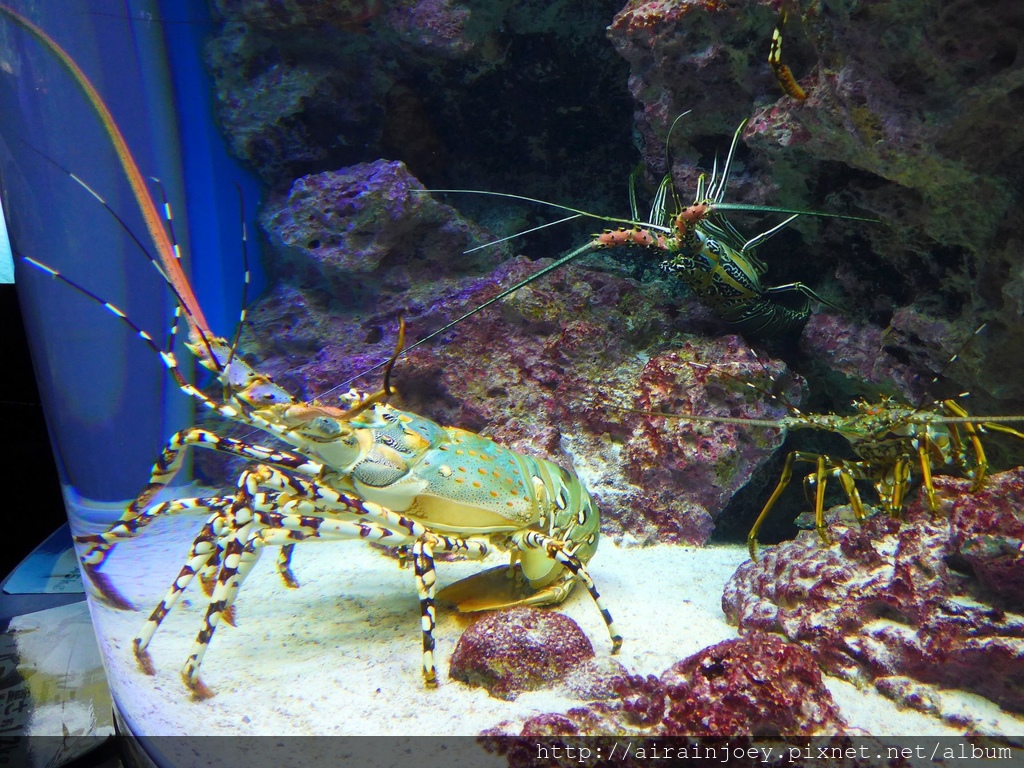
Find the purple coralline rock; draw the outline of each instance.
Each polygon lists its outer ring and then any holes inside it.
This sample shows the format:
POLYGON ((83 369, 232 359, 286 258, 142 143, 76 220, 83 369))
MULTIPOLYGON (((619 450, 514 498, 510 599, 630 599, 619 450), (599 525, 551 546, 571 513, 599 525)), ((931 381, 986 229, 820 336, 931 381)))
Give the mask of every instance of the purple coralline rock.
POLYGON ((846 724, 836 707, 811 654, 797 644, 787 643, 772 635, 751 633, 742 638, 721 642, 675 664, 660 677, 669 698, 665 719, 666 735, 696 735, 728 737, 748 733, 753 739, 782 737, 840 735, 845 732, 846 724))
POLYGON ((809 318, 800 338, 800 348, 814 368, 813 378, 829 382, 845 408, 854 397, 876 401, 878 396, 895 396, 904 402, 915 403, 924 395, 932 378, 953 353, 951 334, 938 339, 925 339, 915 335, 913 342, 906 339, 910 334, 898 326, 895 317, 888 333, 869 323, 856 321, 845 315, 830 313, 815 313, 809 318), (911 358, 915 364, 907 364, 911 358))
POLYGON ((404 289, 412 280, 427 281, 451 272, 472 271, 502 259, 501 248, 478 249, 469 257, 462 253, 489 240, 487 232, 461 218, 455 210, 422 192, 423 187, 401 162, 380 160, 330 172, 298 178, 285 198, 271 202, 261 214, 261 224, 275 249, 276 258, 271 263, 273 274, 293 286, 329 293, 333 301, 375 301, 382 290, 404 289))
POLYGON ((836 749, 848 762, 814 763, 815 749, 800 764, 873 765, 859 750, 849 751, 848 727, 825 685, 812 655, 798 644, 788 643, 770 635, 756 633, 746 637, 721 642, 674 664, 660 676, 625 675, 614 679, 614 696, 560 713, 546 713, 529 718, 517 732, 509 723, 484 732, 482 741, 491 750, 509 756, 509 765, 569 765, 566 747, 588 746, 593 756, 599 748, 608 760, 613 746, 620 754, 615 762, 635 767, 654 757, 694 758, 722 761, 720 740, 728 740, 730 764, 782 765, 794 758, 779 743, 798 748, 811 743, 836 749), (758 751, 756 760, 745 750, 755 744, 772 746, 773 758, 758 751), (558 748, 539 754, 537 744, 558 748), (675 754, 665 753, 665 747, 680 750, 675 754), (608 737, 628 737, 628 742, 608 737), (712 751, 698 751, 712 745, 712 751))
POLYGON ((1013 472, 1004 472, 989 478, 985 486, 977 492, 960 494, 953 503, 950 513, 952 524, 951 546, 955 552, 967 562, 974 574, 985 588, 1010 609, 1024 612, 1024 511, 1021 507, 1021 501, 1024 497, 1024 469, 1013 472))
MULTIPOLYGON (((916 401, 924 391, 924 385, 913 371, 886 350, 886 340, 882 329, 867 323, 859 323, 843 315, 819 313, 811 316, 803 330, 800 340, 801 351, 811 360, 819 363, 818 377, 832 380, 843 379, 837 386, 841 389, 843 383, 854 386, 891 387, 887 395, 898 395, 907 402, 916 401)), ((870 394, 861 391, 851 393, 847 400, 859 395, 873 400, 870 394)))
MULTIPOLYGON (((625 448, 626 477, 641 488, 662 489, 664 502, 685 500, 707 511, 710 521, 784 439, 783 431, 723 424, 688 422, 683 418, 649 418, 639 423, 625 448)), ((781 363, 760 361, 739 337, 728 336, 713 340, 690 340, 673 352, 662 353, 649 360, 639 375, 636 407, 641 410, 698 417, 735 417, 771 419, 786 415, 785 403, 798 404, 801 393, 799 384, 789 380, 777 399, 771 393, 782 371, 781 363)), ((660 536, 670 534, 663 524, 658 526, 660 536)))
MULTIPOLYGON (((678 352, 654 358, 643 367, 637 357, 653 330, 674 324, 663 303, 635 290, 635 284, 621 278, 570 267, 557 276, 531 285, 506 301, 499 310, 463 324, 451 344, 411 353, 406 371, 396 379, 410 409, 474 431, 486 427, 488 436, 508 446, 558 461, 568 459, 602 504, 603 531, 617 538, 625 532, 642 541, 704 543, 710 536, 715 518, 728 500, 728 490, 742 486, 778 444, 778 434, 765 436, 765 430, 710 429, 685 423, 689 402, 700 415, 734 415, 746 406, 753 413, 781 412, 780 405, 755 405, 757 398, 737 380, 747 376, 767 378, 738 337, 716 342, 692 336, 678 352), (690 367, 686 359, 724 361, 734 379, 690 367), (684 418, 648 417, 618 410, 617 405, 639 410, 664 410, 684 418), (691 399, 670 397, 665 393, 688 388, 691 399), (731 347, 734 362, 747 354, 746 363, 729 366, 726 349, 731 347), (632 333, 609 332, 607 328, 632 329, 632 333)), ((526 273, 521 262, 512 268, 509 279, 526 273)))
POLYGON ((1020 609, 1020 579, 1011 577, 1005 585, 997 581, 1007 573, 1019 573, 1021 525, 1018 511, 1024 469, 991 477, 988 490, 973 494, 967 481, 935 477, 943 514, 932 516, 922 493, 905 509, 902 522, 879 514, 857 527, 832 526, 836 544, 825 548, 813 532, 804 532, 795 540, 762 551, 758 562, 742 564, 727 585, 722 602, 727 618, 744 632, 776 632, 807 647, 826 671, 857 682, 904 677, 931 684, 974 692, 1016 712, 1024 709, 1024 617, 1010 611, 1020 609))
POLYGON ((459 58, 472 50, 474 43, 466 31, 471 14, 469 8, 453 0, 394 0, 389 6, 386 17, 387 23, 402 39, 407 41, 415 48, 437 53, 445 57, 459 58))
POLYGON ((607 31, 615 50, 630 63, 629 89, 638 105, 635 115, 635 125, 644 142, 642 149, 647 168, 663 170, 665 160, 665 137, 668 128, 677 116, 697 104, 703 105, 686 118, 682 129, 687 136, 706 135, 709 131, 731 134, 729 127, 739 123, 753 87, 754 70, 747 63, 749 43, 741 45, 740 40, 755 35, 762 26, 770 29, 773 14, 767 4, 751 2, 739 4, 708 0, 631 0, 615 17, 607 31))
MULTIPOLYGON (((616 0, 581 4, 576 0, 548 0, 494 5, 451 0, 308 0, 218 0, 218 11, 224 23, 207 45, 207 62, 214 79, 217 113, 235 155, 252 166, 274 191, 280 191, 300 175, 322 172, 384 156, 404 161, 433 187, 481 188, 583 204, 601 211, 624 199, 624 182, 634 161, 629 157, 629 99, 622 86, 627 65, 609 50, 603 32, 616 7, 616 0), (552 162, 565 160, 560 173, 549 172, 552 162), (578 152, 587 156, 589 164, 571 162, 578 152)), ((531 208, 493 199, 490 216, 517 218, 531 208)))
POLYGON ((518 607, 489 614, 472 624, 461 636, 451 658, 450 677, 476 687, 485 687, 493 697, 509 700, 515 699, 521 692, 550 686, 570 672, 573 668, 594 656, 593 646, 574 620, 556 612, 526 607, 518 607))
POLYGON ((382 56, 367 37, 326 23, 312 27, 301 25, 284 31, 277 25, 278 14, 248 15, 229 15, 219 34, 206 45, 206 61, 214 80, 216 115, 225 132, 232 153, 255 168, 265 183, 275 190, 287 185, 297 176, 335 168, 364 159, 365 146, 379 146, 384 128, 387 92, 393 84, 389 79, 371 76, 382 56))

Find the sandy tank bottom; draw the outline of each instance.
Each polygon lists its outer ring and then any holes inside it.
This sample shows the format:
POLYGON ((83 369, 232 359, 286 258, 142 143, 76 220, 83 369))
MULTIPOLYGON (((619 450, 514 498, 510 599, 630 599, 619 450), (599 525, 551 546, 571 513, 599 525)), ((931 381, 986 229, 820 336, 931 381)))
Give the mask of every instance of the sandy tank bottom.
MULTIPOLYGON (((193 701, 179 674, 206 613, 206 598, 194 582, 171 612, 149 646, 156 675, 141 673, 132 650, 132 641, 181 568, 203 518, 192 514, 157 519, 140 537, 117 546, 103 570, 138 610, 122 611, 94 601, 89 603, 114 698, 141 736, 260 735, 473 736, 504 722, 515 731, 529 717, 582 705, 579 700, 548 691, 522 693, 512 702, 492 698, 483 688, 471 688, 448 677, 449 661, 461 633, 475 618, 439 605, 435 635, 439 687, 427 690, 422 683, 418 603, 411 569, 399 569, 397 561, 358 541, 302 543, 294 550, 293 567, 301 588, 287 589, 273 567, 277 549, 266 551, 242 587, 236 605, 236 627, 220 624, 203 662, 202 679, 216 694, 206 701, 193 701)), ((720 606, 724 584, 748 555, 744 546, 684 547, 680 546, 620 547, 605 538, 591 563, 591 573, 625 639, 618 660, 634 674, 659 674, 680 659, 738 634, 726 621, 720 606)), ((873 735, 962 735, 939 719, 899 707, 870 688, 861 689, 827 676, 825 682, 850 725, 873 735)), ((1024 734, 1024 721, 973 695, 942 692, 955 697, 983 732, 1024 734)), ((600 615, 584 590, 578 589, 558 610, 573 618, 590 638, 598 657, 610 654, 610 642, 600 615)), ((481 562, 437 562, 439 588, 508 560, 504 555, 481 562)), ((81 509, 85 519, 96 520, 96 508, 81 509)))

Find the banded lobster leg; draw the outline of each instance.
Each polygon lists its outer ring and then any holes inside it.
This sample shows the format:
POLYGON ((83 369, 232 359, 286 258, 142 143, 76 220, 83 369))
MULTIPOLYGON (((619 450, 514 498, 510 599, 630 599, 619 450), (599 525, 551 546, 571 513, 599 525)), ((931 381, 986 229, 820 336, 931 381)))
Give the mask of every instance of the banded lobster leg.
MULTIPOLYGON (((222 436, 201 428, 188 428, 173 435, 154 464, 149 482, 116 523, 102 533, 77 536, 76 541, 82 548, 81 561, 91 583, 105 601, 120 609, 131 610, 135 607, 125 598, 100 569, 118 542, 134 538, 157 517, 187 510, 188 506, 159 505, 149 510, 145 509, 157 494, 171 482, 182 466, 185 451, 191 446, 204 448, 281 467, 288 471, 314 478, 322 473, 323 465, 312 461, 298 454, 270 449, 222 436)), ((283 551, 277 567, 288 586, 297 585, 288 565, 289 551, 283 551)))

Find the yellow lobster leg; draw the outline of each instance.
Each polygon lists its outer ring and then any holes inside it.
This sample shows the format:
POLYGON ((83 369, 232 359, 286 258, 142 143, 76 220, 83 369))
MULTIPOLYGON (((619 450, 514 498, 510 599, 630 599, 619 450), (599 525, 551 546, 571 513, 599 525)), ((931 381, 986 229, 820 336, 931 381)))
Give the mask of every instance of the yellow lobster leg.
POLYGON ((826 470, 826 457, 823 455, 817 455, 815 479, 816 485, 815 510, 815 529, 825 546, 829 546, 831 543, 824 517, 824 501, 827 478, 828 474, 826 470))
POLYGON ((930 510, 934 514, 938 512, 938 503, 936 498, 931 469, 931 448, 932 442, 926 431, 918 446, 918 452, 920 465, 922 473, 922 482, 926 491, 930 510))
POLYGON ((840 483, 850 503, 858 522, 862 522, 867 518, 860 495, 855 483, 855 478, 851 472, 845 467, 840 467, 837 471, 840 483))
POLYGON ((790 482, 792 477, 792 469, 794 461, 803 461, 817 464, 819 458, 818 454, 797 451, 793 451, 788 455, 778 484, 756 520, 749 533, 747 539, 748 550, 753 561, 757 562, 757 536, 764 522, 775 504, 790 482))
MULTIPOLYGON (((988 462, 976 427, 972 422, 964 422, 963 426, 968 435, 975 453, 976 467, 964 467, 972 482, 971 489, 972 493, 980 490, 987 475, 988 462)), ((955 416, 963 418, 969 415, 955 400, 948 399, 943 402, 944 407, 955 416)), ((1023 437, 1023 435, 1009 428, 1005 428, 1011 432, 1023 437)), ((955 432, 955 427, 951 432, 955 432)))
POLYGON ((910 483, 910 462, 905 458, 900 458, 896 463, 893 469, 893 482, 892 505, 897 515, 902 509, 905 495, 910 483))

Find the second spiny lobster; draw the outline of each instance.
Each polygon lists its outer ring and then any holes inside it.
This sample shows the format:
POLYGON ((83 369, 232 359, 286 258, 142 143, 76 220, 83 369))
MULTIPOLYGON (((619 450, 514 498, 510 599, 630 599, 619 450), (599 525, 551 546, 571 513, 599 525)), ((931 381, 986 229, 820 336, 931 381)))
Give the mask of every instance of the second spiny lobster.
POLYGON ((620 246, 640 246, 658 255, 661 269, 685 284, 694 295, 737 331, 751 337, 773 337, 800 328, 809 315, 811 301, 833 306, 801 281, 772 287, 762 284, 768 267, 756 254, 756 248, 801 215, 877 223, 875 218, 724 202, 736 148, 746 120, 735 131, 726 159, 720 169, 716 163, 709 177, 700 176, 693 203, 683 207, 674 189, 671 175, 666 175, 659 186, 647 222, 641 222, 631 177, 630 182, 631 219, 625 219, 595 214, 575 208, 514 194, 458 189, 412 190, 416 192, 479 194, 524 201, 552 207, 572 214, 568 219, 583 217, 625 226, 596 235, 592 239, 410 346, 420 345, 444 333, 462 321, 551 272, 592 252, 620 246), (750 239, 744 238, 725 216, 730 211, 786 214, 789 218, 750 239), (777 300, 788 295, 800 297, 801 306, 793 308, 777 300))

